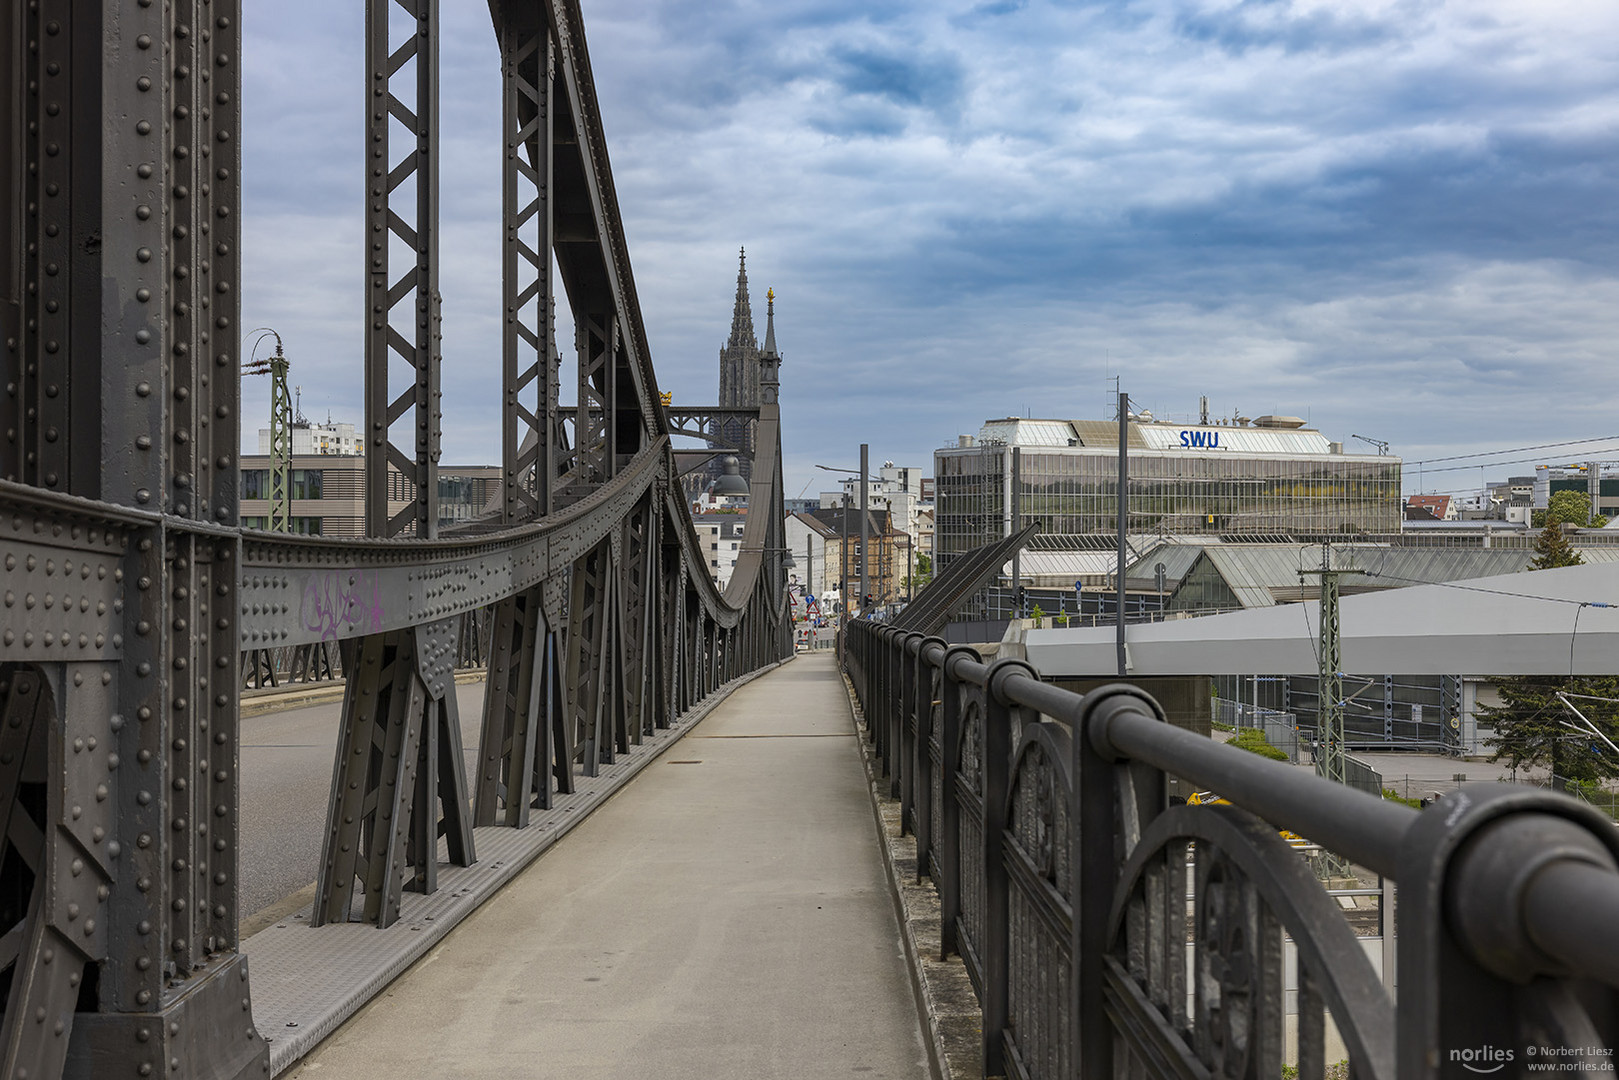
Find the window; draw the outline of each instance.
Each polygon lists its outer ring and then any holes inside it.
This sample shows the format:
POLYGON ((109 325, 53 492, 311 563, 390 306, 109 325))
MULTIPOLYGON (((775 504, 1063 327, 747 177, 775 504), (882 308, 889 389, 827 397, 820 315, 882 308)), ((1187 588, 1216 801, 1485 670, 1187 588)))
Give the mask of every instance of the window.
MULTIPOLYGON (((314 469, 290 469, 291 499, 322 499, 323 479, 322 470, 314 469)), ((241 471, 240 497, 246 499, 267 499, 272 498, 270 469, 245 469, 241 471)))
MULTIPOLYGON (((314 516, 294 516, 290 522, 290 532, 299 535, 322 535, 323 518, 314 516)), ((265 530, 270 530, 269 516, 250 515, 241 517, 241 525, 246 528, 265 530)))
POLYGON ((291 498, 296 499, 310 499, 317 500, 322 498, 323 480, 323 471, 316 469, 293 469, 291 473, 291 498))

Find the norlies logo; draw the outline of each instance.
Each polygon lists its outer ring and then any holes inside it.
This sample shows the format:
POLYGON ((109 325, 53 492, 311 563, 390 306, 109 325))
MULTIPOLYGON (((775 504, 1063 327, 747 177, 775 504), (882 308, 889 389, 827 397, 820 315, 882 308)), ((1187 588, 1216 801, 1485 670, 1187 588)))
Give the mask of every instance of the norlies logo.
POLYGON ((1514 1059, 1514 1051, 1510 1049, 1501 1049, 1488 1045, 1476 1048, 1455 1049, 1449 1050, 1449 1060, 1472 1072, 1480 1074, 1489 1074, 1498 1072, 1514 1059))

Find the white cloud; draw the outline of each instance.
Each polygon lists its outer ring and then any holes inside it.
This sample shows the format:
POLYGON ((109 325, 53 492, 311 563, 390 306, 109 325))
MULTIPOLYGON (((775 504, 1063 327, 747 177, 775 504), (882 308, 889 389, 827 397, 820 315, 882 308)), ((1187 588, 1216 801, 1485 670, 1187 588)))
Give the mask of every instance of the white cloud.
MULTIPOLYGON (((1614 399, 1616 129, 1619 125, 1619 9, 1608 3, 1406 0, 1164 1, 1022 4, 689 3, 608 0, 585 10, 616 182, 660 382, 686 404, 714 397, 717 350, 728 329, 737 244, 747 243, 761 334, 765 285, 777 286, 791 490, 808 480, 808 465, 871 441, 878 456, 926 465, 930 448, 996 414, 1023 411, 1098 416, 1108 372, 1163 413, 1190 413, 1200 392, 1235 409, 1309 413, 1335 437, 1369 429, 1416 452, 1602 431, 1614 399)), ((248 320, 281 328, 294 355, 319 358, 294 375, 358 420, 360 45, 356 17, 292 0, 248 21, 248 320)), ((491 460, 498 393, 498 95, 493 38, 478 5, 446 6, 443 278, 446 352, 457 364, 445 427, 447 459, 491 460)))

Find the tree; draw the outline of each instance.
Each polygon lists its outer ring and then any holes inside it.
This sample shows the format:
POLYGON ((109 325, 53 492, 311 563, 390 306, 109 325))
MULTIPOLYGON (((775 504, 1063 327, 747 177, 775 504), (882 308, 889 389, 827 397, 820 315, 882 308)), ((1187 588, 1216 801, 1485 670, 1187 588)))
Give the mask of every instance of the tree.
POLYGON ((1533 511, 1531 515, 1531 526, 1539 528, 1555 521, 1569 524, 1579 527, 1604 527, 1608 519, 1601 515, 1593 516, 1591 500, 1588 494, 1573 490, 1562 490, 1550 495, 1547 509, 1533 511))
MULTIPOLYGON (((1546 767, 1562 782, 1591 783, 1619 776, 1619 760, 1598 737, 1575 730, 1565 722, 1579 722, 1572 712, 1555 696, 1559 689, 1567 694, 1619 699, 1619 677, 1608 676, 1581 678, 1550 676, 1517 676, 1496 680, 1502 705, 1479 707, 1480 720, 1495 726, 1493 761, 1505 760, 1511 768, 1546 767)), ((1619 741, 1619 703, 1575 697, 1579 710, 1615 741, 1619 741)))
POLYGON ((913 592, 919 592, 932 581, 932 564, 930 556, 920 553, 916 555, 914 577, 908 576, 902 582, 902 586, 907 590, 913 592))
MULTIPOLYGON (((1619 699, 1619 677, 1578 678, 1551 676, 1509 676, 1495 680, 1503 704, 1479 707, 1480 719, 1496 728, 1492 760, 1506 759, 1513 769, 1544 765, 1557 777, 1586 783, 1619 775, 1619 761, 1596 736, 1583 735, 1565 724, 1576 717, 1555 695, 1559 691, 1619 699)), ((1548 521, 1534 545, 1537 555, 1528 569, 1535 570, 1583 564, 1583 560, 1569 543, 1558 514, 1589 512, 1589 499, 1581 492, 1560 492, 1553 495, 1546 514, 1548 521), (1564 495, 1577 496, 1577 501, 1561 499, 1564 495)), ((1581 711, 1613 738, 1619 715, 1619 706, 1608 702, 1580 700, 1581 711)))
POLYGON ((1584 564, 1579 553, 1573 549, 1563 529, 1561 522, 1552 517, 1548 510, 1549 520, 1534 543, 1536 557, 1529 564, 1529 570, 1539 570, 1584 564))

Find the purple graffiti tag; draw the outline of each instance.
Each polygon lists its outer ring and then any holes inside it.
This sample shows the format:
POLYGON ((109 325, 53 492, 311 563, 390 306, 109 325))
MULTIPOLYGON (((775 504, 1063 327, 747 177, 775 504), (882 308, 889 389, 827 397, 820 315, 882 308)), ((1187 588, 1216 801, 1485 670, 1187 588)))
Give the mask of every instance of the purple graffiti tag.
POLYGON ((363 571, 329 571, 322 575, 311 577, 305 588, 301 608, 301 617, 304 628, 319 634, 322 640, 336 640, 350 631, 375 632, 382 630, 385 616, 380 596, 380 582, 363 571))

